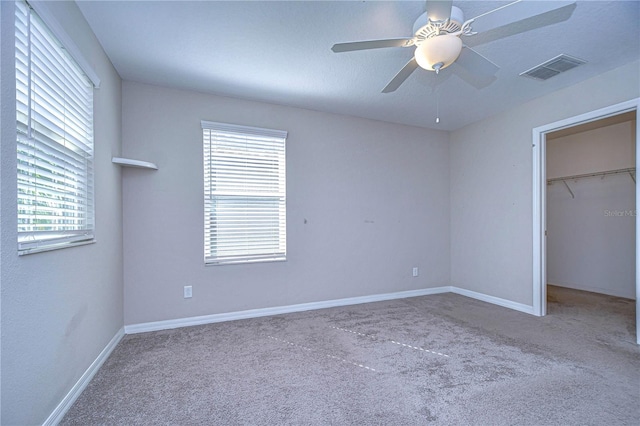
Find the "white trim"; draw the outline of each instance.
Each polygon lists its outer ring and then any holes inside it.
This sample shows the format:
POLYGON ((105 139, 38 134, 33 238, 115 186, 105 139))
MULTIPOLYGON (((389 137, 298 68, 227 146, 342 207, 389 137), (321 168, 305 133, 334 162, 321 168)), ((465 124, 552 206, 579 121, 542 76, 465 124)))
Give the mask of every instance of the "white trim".
POLYGON ((115 348, 120 341, 125 336, 124 328, 120 328, 111 340, 67 394, 50 415, 43 424, 43 426, 56 425, 60 422, 76 400, 84 390, 97 372, 115 348))
POLYGON ((297 312, 382 301, 438 294, 449 293, 457 294, 529 314, 533 314, 533 307, 519 303, 451 286, 443 286, 432 288, 349 298, 268 308, 264 308, 201 316, 126 325, 124 329, 126 334, 133 334, 192 326, 244 319, 276 315, 297 312))
MULTIPOLYGON (((545 167, 546 133, 586 123, 631 111, 640 111, 640 97, 542 126, 534 128, 532 133, 533 151, 533 280, 532 284, 533 294, 533 314, 541 316, 546 314, 546 241, 544 235, 546 224, 546 174, 545 167)), ((640 268, 640 216, 636 216, 636 319, 637 343, 640 344, 640 276, 638 272, 640 268)), ((636 134, 636 164, 640 164, 640 141, 636 134)), ((636 210, 640 210, 640 186, 636 185, 636 210)), ((640 124, 637 124, 638 128, 636 133, 640 132, 640 124)))
POLYGON ((258 136, 263 136, 286 139, 288 135, 288 132, 283 130, 270 129, 255 127, 224 123, 201 120, 202 129, 208 129, 223 132, 248 134, 258 136))
POLYGON ((451 287, 451 292, 460 295, 468 297, 492 304, 500 306, 533 315, 534 314, 534 310, 533 306, 527 305, 496 297, 460 288, 456 287, 451 287))
POLYGON ((534 283, 546 283, 546 240, 545 236, 546 228, 546 210, 546 136, 537 128, 533 130, 533 233, 533 298, 532 302, 533 314, 537 316, 546 316, 546 296, 546 285, 537 285, 534 283))
POLYGON ((617 115, 627 112, 634 111, 638 108, 638 103, 640 102, 640 98, 636 98, 628 101, 613 105, 589 112, 538 127, 533 130, 539 133, 547 133, 568 128, 617 115))
POLYGON ((260 317, 320 309, 366 303, 437 294, 449 292, 451 288, 447 286, 445 287, 440 287, 373 295, 299 304, 268 308, 264 308, 209 315, 151 322, 128 325, 125 325, 124 330, 126 334, 131 334, 207 324, 221 322, 260 317))
POLYGON ((27 0, 28 3, 47 26, 77 63, 93 84, 95 89, 99 89, 101 81, 96 72, 82 54, 77 45, 65 30, 56 18, 54 14, 49 8, 46 1, 39 1, 27 0))
POLYGON ((82 241, 67 242, 63 243, 46 245, 44 243, 42 246, 36 247, 30 249, 18 250, 18 255, 21 256, 39 253, 56 250, 63 249, 96 243, 96 239, 94 237, 93 239, 82 241))

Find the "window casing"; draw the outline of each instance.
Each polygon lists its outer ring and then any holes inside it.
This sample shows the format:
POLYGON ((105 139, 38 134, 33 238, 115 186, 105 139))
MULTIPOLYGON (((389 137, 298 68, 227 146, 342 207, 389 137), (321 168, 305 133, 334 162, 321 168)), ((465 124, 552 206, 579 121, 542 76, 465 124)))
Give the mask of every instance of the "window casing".
POLYGON ((17 164, 18 248, 19 254, 25 254, 94 241, 93 113, 93 84, 80 67, 40 18, 25 1, 16 1, 15 6, 15 37, 17 137, 17 164))
POLYGON ((204 258, 206 264, 224 264, 286 260, 286 142, 287 132, 203 121, 204 179, 204 258))

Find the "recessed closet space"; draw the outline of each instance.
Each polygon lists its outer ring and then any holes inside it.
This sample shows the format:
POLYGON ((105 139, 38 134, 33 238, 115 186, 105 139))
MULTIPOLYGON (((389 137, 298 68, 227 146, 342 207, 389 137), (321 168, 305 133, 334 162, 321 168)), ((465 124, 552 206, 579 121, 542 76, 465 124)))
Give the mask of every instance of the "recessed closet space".
MULTIPOLYGON (((636 218, 635 181, 636 112, 632 111, 547 134, 546 164, 547 194, 547 277, 549 302, 576 304, 581 300, 594 300, 580 291, 630 299, 628 304, 632 309, 636 293, 635 278, 635 224, 636 218)), ((598 299, 600 303, 605 303, 605 299, 598 299)))

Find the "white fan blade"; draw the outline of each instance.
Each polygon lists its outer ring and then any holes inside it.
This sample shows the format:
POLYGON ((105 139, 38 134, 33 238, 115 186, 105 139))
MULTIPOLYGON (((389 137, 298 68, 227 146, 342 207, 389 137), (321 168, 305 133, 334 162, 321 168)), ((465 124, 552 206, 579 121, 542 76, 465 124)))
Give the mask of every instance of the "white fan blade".
POLYGON ((453 1, 445 0, 426 0, 426 8, 428 19, 434 22, 442 21, 446 21, 450 18, 452 5, 453 1))
POLYGON ((495 64, 477 52, 465 45, 462 51, 455 63, 471 72, 471 73, 486 77, 494 76, 499 69, 499 67, 495 64))
POLYGON ((566 21, 571 17, 577 5, 574 3, 551 11, 502 26, 498 28, 468 37, 464 40, 466 44, 473 47, 507 37, 551 25, 566 21))
POLYGON ((337 53, 342 52, 382 48, 395 47, 407 47, 412 45, 412 38, 400 38, 396 39, 391 39, 375 40, 343 43, 333 44, 332 51, 337 53))
POLYGON ((514 2, 480 15, 474 18, 471 27, 473 31, 478 33, 487 31, 542 14, 576 3, 573 1, 527 1, 519 0, 514 2))
POLYGON ((490 85, 498 79, 495 75, 491 76, 483 76, 472 72, 463 67, 458 65, 454 62, 451 66, 440 72, 441 75, 445 71, 451 70, 451 72, 463 80, 470 85, 480 90, 490 85))
POLYGON ((414 56, 397 74, 387 85, 382 91, 382 93, 389 93, 394 91, 418 68, 418 66, 414 56))

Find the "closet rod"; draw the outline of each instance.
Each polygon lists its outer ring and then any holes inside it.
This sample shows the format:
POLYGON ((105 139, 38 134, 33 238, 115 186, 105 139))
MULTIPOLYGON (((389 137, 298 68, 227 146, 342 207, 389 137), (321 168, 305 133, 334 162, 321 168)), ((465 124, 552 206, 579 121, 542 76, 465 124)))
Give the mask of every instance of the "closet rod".
POLYGON ((630 174, 635 183, 635 176, 634 176, 636 169, 634 166, 633 168, 629 168, 621 169, 599 172, 577 175, 561 177, 549 179, 547 181, 548 184, 558 181, 564 181, 577 179, 590 177, 603 176, 617 174, 626 173, 630 174))

